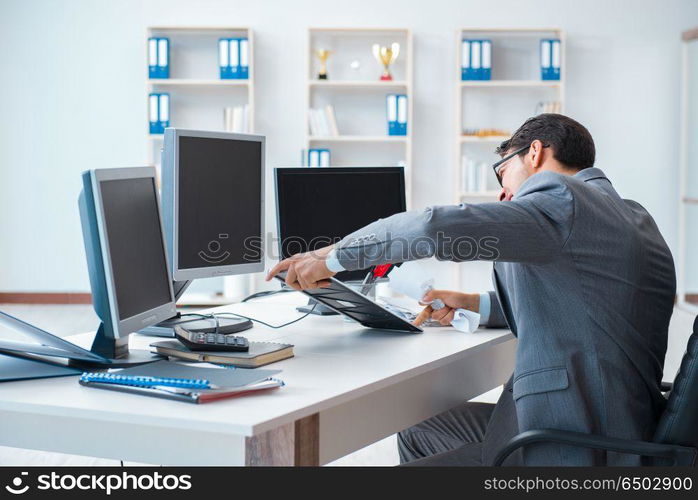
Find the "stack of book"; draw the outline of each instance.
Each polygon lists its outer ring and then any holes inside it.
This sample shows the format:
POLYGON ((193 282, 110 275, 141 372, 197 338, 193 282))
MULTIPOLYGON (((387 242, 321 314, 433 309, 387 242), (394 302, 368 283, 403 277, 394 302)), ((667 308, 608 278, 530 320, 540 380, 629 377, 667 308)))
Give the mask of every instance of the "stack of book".
POLYGON ((326 137, 335 137, 339 136, 335 113, 333 106, 328 105, 323 108, 311 108, 308 115, 309 119, 310 134, 313 136, 326 137))
POLYGON ((535 115, 546 113, 561 113, 561 103, 558 101, 545 101, 539 102, 536 106, 535 111, 535 115))
POLYGON ((242 133, 250 133, 249 107, 247 104, 242 106, 228 107, 224 108, 224 130, 227 132, 242 133))
POLYGON ((193 366, 167 361, 160 361, 155 363, 138 366, 117 371, 84 373, 79 380, 81 386, 129 393, 198 404, 259 392, 284 386, 284 382, 274 377, 281 370, 232 370, 211 365, 207 367, 193 366))
POLYGON ((474 192, 478 192, 482 193, 487 191, 487 183, 488 175, 493 175, 489 171, 489 165, 484 162, 477 162, 464 154, 461 159, 461 191, 470 193, 474 192))

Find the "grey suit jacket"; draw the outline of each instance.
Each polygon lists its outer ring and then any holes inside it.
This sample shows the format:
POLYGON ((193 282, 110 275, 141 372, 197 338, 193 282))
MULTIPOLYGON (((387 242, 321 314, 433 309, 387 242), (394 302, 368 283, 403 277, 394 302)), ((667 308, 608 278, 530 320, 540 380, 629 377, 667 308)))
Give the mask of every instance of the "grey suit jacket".
MULTIPOLYGON (((443 260, 494 260, 492 311, 489 326, 498 326, 504 319, 518 339, 512 390, 519 430, 553 428, 632 439, 651 439, 665 401, 659 389, 666 347, 668 327, 675 294, 675 272, 672 256, 651 215, 637 202, 622 200, 602 171, 591 167, 571 176, 542 171, 526 180, 512 201, 432 207, 380 220, 344 238, 337 247, 337 258, 346 269, 357 269, 380 263, 396 262, 433 256, 443 260)), ((525 465, 639 465, 639 457, 553 445, 533 445, 524 450, 523 458, 525 465)))

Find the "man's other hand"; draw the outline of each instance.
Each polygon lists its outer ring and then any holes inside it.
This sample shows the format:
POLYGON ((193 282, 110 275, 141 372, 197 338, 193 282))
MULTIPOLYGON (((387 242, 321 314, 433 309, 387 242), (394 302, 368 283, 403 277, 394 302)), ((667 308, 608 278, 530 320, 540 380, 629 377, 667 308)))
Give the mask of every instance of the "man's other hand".
POLYGON ((456 309, 464 309, 479 313, 480 294, 471 294, 445 290, 431 290, 422 298, 422 304, 430 303, 439 298, 446 306, 438 310, 433 310, 431 305, 427 305, 423 311, 415 318, 413 325, 418 326, 430 318, 437 321, 444 326, 450 325, 454 317, 454 313, 456 309))
POLYGON ((330 283, 328 279, 336 274, 330 271, 327 267, 325 262, 328 255, 333 248, 333 244, 321 249, 295 255, 278 263, 269 272, 266 277, 266 281, 271 280, 278 272, 287 271, 285 283, 296 290, 298 290, 327 287, 330 283))

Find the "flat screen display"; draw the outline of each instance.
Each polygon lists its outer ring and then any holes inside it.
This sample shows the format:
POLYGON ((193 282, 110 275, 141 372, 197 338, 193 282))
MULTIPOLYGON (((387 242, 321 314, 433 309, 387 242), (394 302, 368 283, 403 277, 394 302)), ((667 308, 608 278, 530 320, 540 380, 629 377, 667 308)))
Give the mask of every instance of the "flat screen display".
POLYGON ((262 177, 263 173, 262 156, 262 142, 255 141, 214 138, 187 137, 179 137, 178 168, 178 264, 179 270, 255 263, 259 263, 263 257, 258 247, 262 237, 261 233, 262 177))
MULTIPOLYGON (((276 179, 278 218, 281 253, 283 258, 302 252, 318 249, 341 240, 345 236, 374 221, 405 211, 404 169, 400 167, 331 167, 327 168, 280 168, 276 170, 276 179)), ((342 281, 364 280, 366 271, 341 272, 335 277, 342 281)))
POLYGON ((169 279, 169 275, 158 209, 156 190, 153 177, 100 181, 100 190, 107 236, 107 243, 111 260, 111 268, 115 289, 119 319, 124 320, 171 302, 169 279))

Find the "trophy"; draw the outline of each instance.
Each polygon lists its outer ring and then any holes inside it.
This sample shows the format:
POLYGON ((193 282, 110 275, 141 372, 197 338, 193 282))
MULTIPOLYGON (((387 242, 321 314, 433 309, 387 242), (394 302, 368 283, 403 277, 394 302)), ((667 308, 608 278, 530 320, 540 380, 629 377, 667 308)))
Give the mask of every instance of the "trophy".
POLYGON ((384 70, 381 76, 380 80, 385 81, 391 81, 392 79, 389 69, 390 64, 396 60, 399 54, 400 47, 399 43, 392 43, 390 47, 381 46, 375 43, 372 47, 374 57, 384 66, 384 70))
POLYGON ((317 49, 315 52, 316 57, 320 60, 321 65, 319 73, 317 78, 320 80, 328 80, 327 69, 327 60, 331 54, 331 51, 326 49, 317 49))

